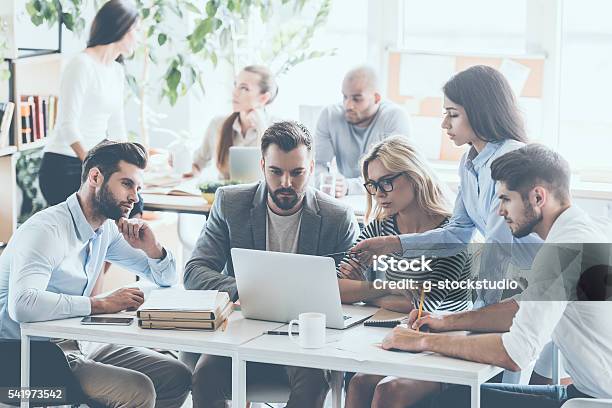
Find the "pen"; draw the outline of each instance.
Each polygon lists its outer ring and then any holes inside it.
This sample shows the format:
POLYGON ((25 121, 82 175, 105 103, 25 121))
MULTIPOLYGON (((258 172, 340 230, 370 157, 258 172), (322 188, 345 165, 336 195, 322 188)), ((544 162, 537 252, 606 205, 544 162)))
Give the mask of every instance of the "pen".
MULTIPOLYGON (((289 334, 288 331, 273 330, 269 330, 265 332, 265 334, 270 335, 287 335, 289 334)), ((299 333, 297 332, 292 332, 293 335, 299 335, 299 333)))
MULTIPOLYGON (((423 307, 425 291, 422 287, 421 290, 419 306, 418 312, 417 321, 421 318, 423 307)), ((419 332, 419 328, 417 327, 416 331, 419 332)))

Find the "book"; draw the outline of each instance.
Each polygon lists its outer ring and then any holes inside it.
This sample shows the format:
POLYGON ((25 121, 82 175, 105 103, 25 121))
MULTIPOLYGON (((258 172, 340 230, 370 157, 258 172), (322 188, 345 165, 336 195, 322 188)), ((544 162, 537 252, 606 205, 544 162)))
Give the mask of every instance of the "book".
POLYGON ((229 299, 226 292, 219 292, 217 303, 213 310, 198 311, 164 310, 158 310, 146 309, 137 311, 137 317, 142 320, 191 321, 207 321, 216 320, 217 318, 227 306, 227 305, 232 303, 229 299))
POLYGON ((37 129, 37 133, 35 134, 36 140, 40 140, 46 136, 46 132, 44 118, 42 97, 37 95, 31 96, 34 106, 34 120, 36 124, 35 128, 37 129))
POLYGON ((137 311, 138 319, 149 320, 209 320, 207 321, 215 320, 228 304, 231 304, 229 296, 226 292, 220 292, 216 290, 189 290, 175 288, 159 289, 152 290, 137 311))
POLYGON ((0 102, 0 148, 3 148, 9 146, 10 140, 9 132, 13 116, 14 108, 14 103, 10 102, 0 102))
POLYGON ((27 143, 32 142, 38 140, 40 131, 38 127, 39 125, 36 114, 36 110, 34 101, 34 97, 30 95, 22 95, 21 98, 22 103, 28 106, 28 119, 30 131, 27 143))
POLYGON ((198 187, 199 180, 195 178, 183 181, 170 176, 161 176, 150 178, 145 181, 145 188, 143 192, 149 194, 173 195, 180 196, 201 196, 202 193, 198 187))
POLYGON ((31 117, 31 109, 29 104, 26 100, 26 102, 21 102, 20 107, 21 129, 21 143, 29 143, 31 140, 31 135, 32 133, 30 115, 31 117))
POLYGON ((49 115, 49 124, 48 129, 52 131, 55 127, 56 120, 57 106, 57 97, 53 95, 52 94, 49 98, 48 111, 49 115))
POLYGON ((145 320, 139 319, 138 321, 139 327, 146 329, 185 330, 208 330, 212 331, 216 330, 223 325, 233 310, 232 303, 228 302, 223 310, 217 314, 215 320, 145 320))

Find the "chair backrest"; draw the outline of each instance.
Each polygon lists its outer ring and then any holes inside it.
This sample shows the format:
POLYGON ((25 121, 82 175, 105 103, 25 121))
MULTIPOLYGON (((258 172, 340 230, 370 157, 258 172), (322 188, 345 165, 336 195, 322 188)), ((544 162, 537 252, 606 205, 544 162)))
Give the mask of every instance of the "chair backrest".
MULTIPOLYGON (((71 369, 64 353, 57 344, 47 341, 32 341, 31 346, 31 371, 30 386, 35 387, 65 387, 67 399, 63 404, 73 404, 88 401, 71 369)), ((0 359, 4 368, 0 372, 0 387, 20 387, 20 362, 21 354, 19 340, 0 342, 0 359)), ((57 401, 50 400, 36 405, 37 406, 51 406, 56 405, 57 401)))

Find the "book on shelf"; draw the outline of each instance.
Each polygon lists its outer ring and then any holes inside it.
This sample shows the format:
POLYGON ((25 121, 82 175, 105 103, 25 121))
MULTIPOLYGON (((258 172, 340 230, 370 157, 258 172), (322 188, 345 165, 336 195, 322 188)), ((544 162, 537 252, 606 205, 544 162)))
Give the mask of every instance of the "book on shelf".
POLYGON ((216 314, 214 319, 204 320, 199 319, 197 320, 172 319, 162 320, 151 320, 139 319, 138 321, 139 327, 147 329, 164 329, 169 330, 173 329, 178 330, 207 330, 214 331, 221 327, 229 317, 233 310, 233 306, 232 302, 228 302, 220 312, 216 314))
POLYGON ((22 95, 20 100, 21 126, 21 143, 29 143, 41 140, 47 137, 52 129, 55 127, 55 122, 57 110, 57 97, 50 95, 22 95))
POLYGON ((24 143, 29 143, 32 141, 31 136, 32 132, 31 123, 31 107, 28 103, 22 102, 20 105, 21 130, 21 143, 26 144, 24 143))
POLYGON ((0 148, 4 148, 9 146, 10 142, 10 137, 9 133, 14 111, 14 103, 10 102, 0 102, 0 148))

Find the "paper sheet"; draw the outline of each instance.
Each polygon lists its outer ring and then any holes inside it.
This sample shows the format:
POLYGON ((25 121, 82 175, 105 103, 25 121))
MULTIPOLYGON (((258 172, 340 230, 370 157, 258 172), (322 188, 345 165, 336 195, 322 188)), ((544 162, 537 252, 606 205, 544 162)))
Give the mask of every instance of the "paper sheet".
POLYGON ((218 290, 186 290, 178 288, 170 288, 166 289, 153 289, 138 310, 170 310, 193 311, 209 311, 215 309, 218 290))
POLYGON ((524 65, 509 59, 504 59, 501 65, 499 70, 507 79, 516 97, 520 96, 524 88, 530 73, 531 69, 524 65))
POLYGON ((455 61, 454 57, 419 54, 410 54, 406 53, 401 55, 400 66, 400 80, 399 89, 400 95, 406 96, 425 97, 439 97, 443 94, 441 88, 455 72, 455 61))

